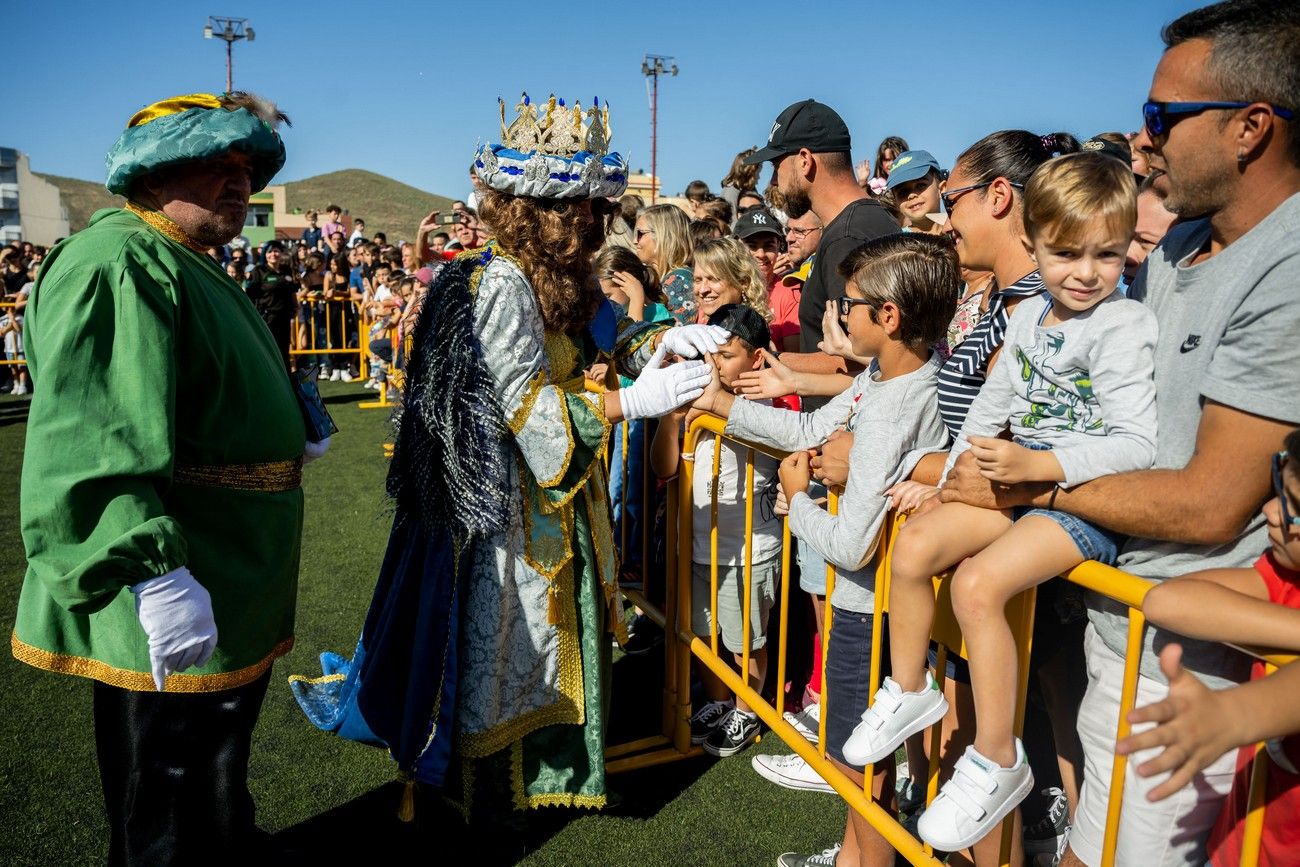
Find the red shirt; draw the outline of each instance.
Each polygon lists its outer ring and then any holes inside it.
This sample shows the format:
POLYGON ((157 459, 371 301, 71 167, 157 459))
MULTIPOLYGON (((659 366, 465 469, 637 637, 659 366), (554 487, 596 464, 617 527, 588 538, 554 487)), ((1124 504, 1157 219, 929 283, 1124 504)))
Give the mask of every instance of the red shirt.
MULTIPOLYGON (((1269 743, 1267 770, 1264 820, 1258 864, 1262 867, 1280 867, 1300 864, 1300 775, 1280 764, 1278 759, 1294 768, 1300 768, 1300 735, 1293 734, 1269 743)), ((1250 786, 1251 762, 1255 754, 1255 746, 1241 748, 1233 785, 1210 836, 1207 851, 1214 867, 1236 867, 1240 862, 1250 786)), ((1300 609, 1300 573, 1277 564, 1270 550, 1253 565, 1267 587, 1270 601, 1295 609, 1300 609)), ((1264 663, 1256 661, 1252 669, 1252 681, 1265 676, 1264 663)))
POLYGON ((799 309, 800 291, 777 279, 769 288, 769 305, 772 311, 772 318, 769 328, 772 340, 778 351, 784 351, 785 347, 783 341, 786 336, 798 337, 800 332, 799 309))

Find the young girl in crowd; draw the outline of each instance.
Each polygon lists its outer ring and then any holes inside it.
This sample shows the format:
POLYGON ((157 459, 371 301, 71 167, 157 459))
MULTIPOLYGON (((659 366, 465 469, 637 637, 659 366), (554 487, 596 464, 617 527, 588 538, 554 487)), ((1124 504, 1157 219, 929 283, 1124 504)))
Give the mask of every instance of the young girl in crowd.
MULTIPOLYGON (((1208 840, 1207 851, 1212 867, 1236 867, 1241 861, 1256 742, 1268 738, 1264 821, 1257 864, 1278 865, 1293 863, 1300 846, 1300 735, 1294 733, 1294 693, 1285 689, 1266 692, 1259 683, 1212 692, 1181 668, 1181 648, 1174 644, 1161 652, 1161 665, 1171 684, 1170 698, 1153 707, 1134 712, 1133 723, 1162 722, 1154 731, 1135 724, 1134 735, 1119 743, 1117 753, 1143 752, 1130 758, 1142 777, 1174 772, 1148 794, 1152 800, 1167 798, 1192 783, 1195 775, 1229 749, 1240 747, 1236 778, 1208 840), (1203 721, 1209 744, 1187 736, 1187 723, 1203 721), (1163 755, 1150 748, 1165 746, 1163 755), (1188 697, 1178 701, 1176 691, 1188 697)), ((1263 506, 1270 546, 1251 568, 1209 570, 1162 582, 1148 592, 1142 606, 1149 621, 1192 638, 1300 652, 1300 428, 1287 435, 1283 449, 1274 455, 1272 470, 1274 498, 1263 506)), ((1254 662, 1251 682, 1266 678, 1265 664, 1254 662)), ((1275 674, 1269 688, 1286 686, 1275 674)))
POLYGON ((695 301, 692 294, 691 250, 688 218, 682 210, 674 205, 660 204, 645 209, 637 215, 633 234, 634 250, 639 260, 650 268, 666 301, 666 305, 677 324, 693 324, 696 319, 695 301))
MULTIPOLYGON (((614 517, 614 533, 623 553, 623 565, 630 572, 629 581, 635 581, 642 550, 641 535, 644 531, 644 460, 647 425, 646 419, 619 422, 610 433, 611 472, 609 488, 614 517), (624 458, 624 431, 626 425, 627 453, 624 458)), ((605 296, 632 320, 650 322, 672 321, 661 290, 648 268, 631 250, 621 246, 607 246, 596 257, 592 269, 605 296)), ((634 381, 619 375, 620 388, 627 388, 634 381)))
MULTIPOLYGON (((1136 217, 1134 181, 1129 167, 1106 155, 1083 153, 1054 159, 1037 169, 1024 190, 1025 235, 1048 291, 1021 304, 1009 320, 1002 358, 971 407, 944 472, 969 449, 984 476, 1003 483, 1038 481, 1073 486, 1103 475, 1149 468, 1155 449, 1155 396, 1152 378, 1156 325, 1150 310, 1115 293, 1136 217), (997 438, 1009 427, 1015 442, 997 438)), ((1021 743, 1012 734, 1018 668, 1015 641, 1002 613, 1011 597, 1091 558, 1112 564, 1117 553, 1115 538, 1074 516, 1048 509, 1009 514, 948 502, 908 522, 895 547, 891 567, 891 677, 886 679, 844 749, 854 761, 873 762, 889 756, 907 737, 942 719, 948 708, 925 664, 935 602, 931 577, 960 562, 952 586, 953 603, 966 643, 977 717, 976 738, 919 822, 918 835, 941 851, 956 851, 976 843, 1028 794, 1034 783, 1021 743)))
POLYGON ((945 226, 940 222, 935 222, 930 216, 938 214, 941 206, 940 193, 944 175, 936 159, 928 151, 917 150, 901 153, 894 161, 886 185, 887 196, 909 222, 903 230, 933 234, 943 233, 945 226))
POLYGON ((636 321, 669 321, 672 317, 664 303, 665 299, 660 286, 654 281, 648 268, 632 251, 622 247, 608 246, 597 255, 592 269, 598 278, 603 294, 630 318, 636 321))

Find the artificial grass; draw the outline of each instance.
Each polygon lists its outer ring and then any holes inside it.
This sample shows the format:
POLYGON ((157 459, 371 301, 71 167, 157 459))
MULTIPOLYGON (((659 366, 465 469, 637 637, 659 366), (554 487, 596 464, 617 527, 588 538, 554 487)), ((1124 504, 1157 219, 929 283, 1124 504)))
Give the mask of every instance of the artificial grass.
MULTIPOLYGON (((328 649, 350 655, 367 609, 387 537, 389 521, 383 490, 388 412, 357 409, 357 401, 374 395, 351 384, 323 383, 321 388, 340 427, 328 457, 305 469, 306 510, 295 649, 277 664, 254 738, 250 777, 259 823, 299 854, 280 863, 321 863, 361 857, 366 864, 442 863, 451 851, 465 852, 472 863, 494 863, 475 852, 483 843, 429 792, 420 793, 415 824, 401 825, 394 816, 398 798, 393 766, 384 752, 322 733, 306 722, 285 683, 289 673, 318 674, 317 654, 328 649)), ((770 784, 754 773, 747 758, 755 752, 788 751, 771 735, 756 747, 729 759, 698 758, 612 777, 610 786, 623 803, 606 813, 549 809, 532 813, 525 865, 769 864, 782 851, 818 851, 840 839, 846 808, 836 796, 788 791, 770 784)), ((17 662, 7 653, 0 655, 0 828, 0 865, 78 865, 103 863, 107 840, 92 734, 89 680, 46 673, 17 662)), ((17 514, 24 422, 0 424, 0 630, 10 633, 25 564, 17 514)), ((659 692, 653 655, 618 660, 614 668, 614 728, 630 733, 640 725, 653 729, 659 692)))

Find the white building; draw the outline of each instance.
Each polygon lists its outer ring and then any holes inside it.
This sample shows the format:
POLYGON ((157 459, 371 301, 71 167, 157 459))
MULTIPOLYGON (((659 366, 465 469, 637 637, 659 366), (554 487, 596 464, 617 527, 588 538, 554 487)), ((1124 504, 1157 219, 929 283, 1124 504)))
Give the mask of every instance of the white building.
POLYGON ((31 172, 28 157, 15 149, 0 147, 0 244, 20 239, 44 246, 52 246, 56 240, 70 235, 68 214, 57 187, 31 172))

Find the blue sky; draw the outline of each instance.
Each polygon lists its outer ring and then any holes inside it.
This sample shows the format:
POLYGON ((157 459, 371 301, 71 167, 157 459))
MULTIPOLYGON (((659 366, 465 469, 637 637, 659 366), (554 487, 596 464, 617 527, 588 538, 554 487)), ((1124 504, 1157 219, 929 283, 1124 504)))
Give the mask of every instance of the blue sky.
POLYGON ((1084 4, 1022 0, 933 0, 927 3, 644 2, 612 4, 331 2, 286 3, 260 0, 82 3, 25 0, 6 12, 7 108, 0 122, 0 143, 29 153, 34 170, 102 181, 104 154, 134 110, 165 95, 225 88, 225 43, 200 37, 209 13, 249 18, 257 40, 235 45, 235 86, 274 98, 295 122, 285 134, 289 157, 279 180, 294 180, 342 168, 367 168, 432 192, 459 197, 466 192, 465 172, 477 142, 499 136, 496 97, 513 105, 522 89, 543 100, 549 91, 588 104, 594 94, 611 104, 615 146, 635 168, 650 168, 650 114, 642 54, 676 55, 681 74, 660 79, 659 168, 666 192, 678 191, 697 176, 716 188, 738 149, 761 144, 780 109, 810 95, 837 108, 850 125, 856 159, 872 156, 881 137, 896 134, 934 153, 944 165, 978 137, 995 129, 1066 130, 1083 137, 1101 130, 1134 130, 1160 48, 1160 26, 1199 4, 1185 0, 1097 0, 1084 4))

